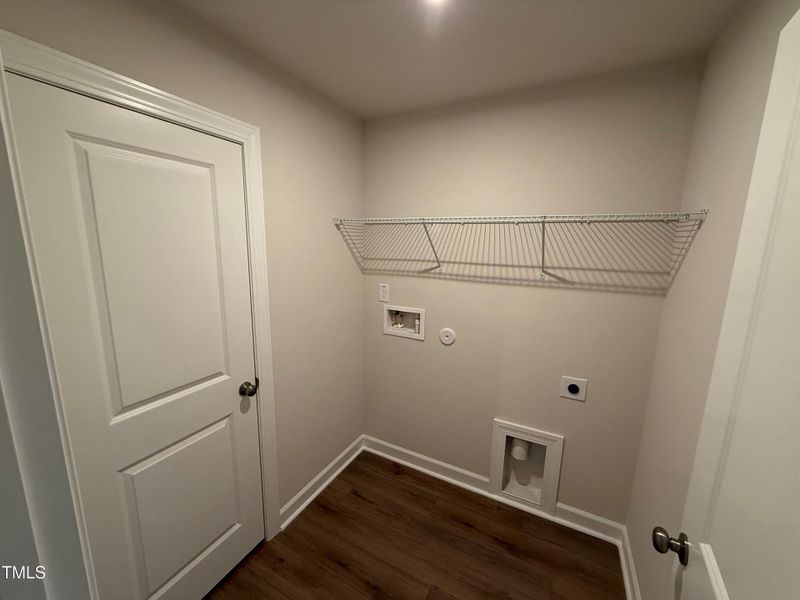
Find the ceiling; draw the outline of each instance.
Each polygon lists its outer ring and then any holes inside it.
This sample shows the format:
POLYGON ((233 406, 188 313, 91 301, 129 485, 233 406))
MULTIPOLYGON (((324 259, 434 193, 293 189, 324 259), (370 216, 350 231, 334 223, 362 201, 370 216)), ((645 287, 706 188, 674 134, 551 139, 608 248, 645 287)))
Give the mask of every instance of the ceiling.
POLYGON ((178 0, 179 4, 358 115, 368 118, 497 93, 513 89, 687 55, 707 49, 740 0, 239 0, 230 3, 217 0, 178 0))

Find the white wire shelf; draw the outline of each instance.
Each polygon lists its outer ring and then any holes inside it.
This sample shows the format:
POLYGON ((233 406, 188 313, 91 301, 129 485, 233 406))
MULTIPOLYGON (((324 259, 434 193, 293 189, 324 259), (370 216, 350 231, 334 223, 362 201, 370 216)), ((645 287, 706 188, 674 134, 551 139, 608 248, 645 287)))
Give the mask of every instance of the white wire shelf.
POLYGON ((364 274, 396 274, 501 283, 573 287, 654 294, 666 294, 707 214, 706 209, 697 212, 514 216, 416 217, 332 219, 360 269, 364 274))

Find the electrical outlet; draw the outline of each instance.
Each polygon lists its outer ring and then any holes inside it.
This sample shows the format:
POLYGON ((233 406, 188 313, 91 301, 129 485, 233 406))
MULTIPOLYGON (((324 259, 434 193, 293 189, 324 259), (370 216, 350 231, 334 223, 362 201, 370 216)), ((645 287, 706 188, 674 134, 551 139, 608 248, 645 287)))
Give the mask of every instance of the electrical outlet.
POLYGON ((588 385, 588 380, 586 379, 565 376, 561 376, 560 396, 563 398, 586 402, 586 396, 588 385))
POLYGON ((389 284, 385 283, 378 283, 379 297, 379 302, 388 302, 390 299, 390 293, 389 284))

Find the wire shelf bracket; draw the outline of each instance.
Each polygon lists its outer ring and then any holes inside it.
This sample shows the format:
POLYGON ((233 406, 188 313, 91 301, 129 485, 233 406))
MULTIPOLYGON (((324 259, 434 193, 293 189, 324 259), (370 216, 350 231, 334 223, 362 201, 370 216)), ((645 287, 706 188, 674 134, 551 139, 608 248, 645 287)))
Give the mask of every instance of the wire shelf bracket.
POLYGON ((663 295, 667 292, 708 213, 706 209, 693 212, 632 213, 567 215, 359 218, 334 218, 333 222, 361 271, 366 274, 395 274, 501 283, 571 287, 663 295))

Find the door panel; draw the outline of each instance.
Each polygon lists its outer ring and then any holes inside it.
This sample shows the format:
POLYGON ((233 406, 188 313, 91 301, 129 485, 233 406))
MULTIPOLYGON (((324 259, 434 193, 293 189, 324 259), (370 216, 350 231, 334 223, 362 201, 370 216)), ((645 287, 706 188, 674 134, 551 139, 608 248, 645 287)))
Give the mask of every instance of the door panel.
POLYGON ((119 401, 114 414, 161 397, 170 392, 228 372, 222 308, 222 283, 217 235, 216 204, 212 182, 212 165, 195 165, 171 158, 151 156, 140 151, 118 149, 102 144, 76 141, 75 147, 87 235, 98 252, 93 266, 100 293, 98 301, 108 316, 111 337, 108 341, 116 368, 113 379, 117 380, 119 401))
POLYGON ((177 598, 199 598, 264 537, 256 398, 240 398, 237 386, 255 375, 241 147, 233 143, 9 73, 8 84, 13 127, 21 166, 23 190, 47 327, 72 455, 91 562, 101 599, 177 598))
POLYGON ((693 543, 688 566, 678 569, 673 597, 682 600, 717 600, 738 599, 781 600, 798 597, 800 582, 797 557, 800 516, 794 507, 800 494, 800 438, 797 434, 800 412, 796 391, 800 388, 800 341, 798 319, 800 300, 800 236, 800 77, 800 13, 796 14, 781 33, 719 340, 683 519, 684 529, 693 543))
POLYGON ((149 593, 154 591, 195 557, 198 548, 204 549, 235 531, 239 526, 236 503, 235 470, 230 418, 221 421, 123 471, 128 476, 133 497, 134 513, 140 534, 139 546, 144 557, 149 593), (193 467, 198 464, 206 465, 199 474, 193 467), (181 510, 163 511, 165 506, 179 507, 181 510))

